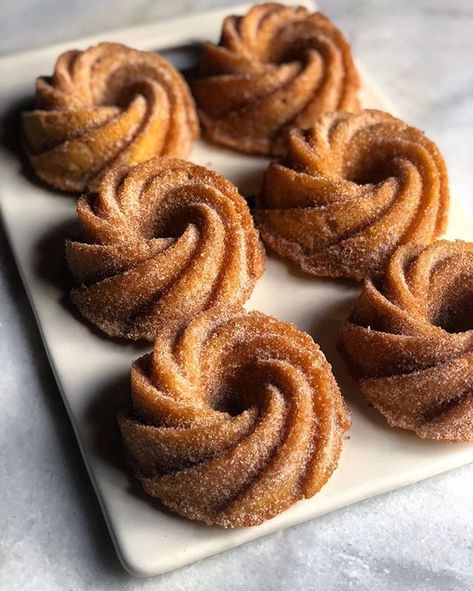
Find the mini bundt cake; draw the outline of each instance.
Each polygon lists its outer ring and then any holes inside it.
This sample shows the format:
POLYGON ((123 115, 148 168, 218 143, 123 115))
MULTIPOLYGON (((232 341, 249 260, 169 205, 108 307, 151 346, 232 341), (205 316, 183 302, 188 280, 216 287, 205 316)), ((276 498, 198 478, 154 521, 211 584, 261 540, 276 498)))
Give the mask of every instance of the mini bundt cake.
POLYGON ((276 252, 294 262, 305 271, 318 276, 353 278, 357 280, 382 273, 387 261, 397 246, 409 243, 428 244, 444 232, 447 221, 449 194, 446 166, 437 146, 420 131, 384 112, 367 109, 357 114, 337 113, 321 116, 309 130, 291 130, 288 156, 284 163, 269 165, 255 215, 264 242, 276 252))
POLYGON ((228 16, 224 21, 219 45, 205 44, 199 69, 192 88, 198 107, 200 119, 207 136, 212 141, 242 152, 264 155, 282 155, 285 151, 286 131, 293 127, 308 127, 320 113, 342 110, 359 110, 358 92, 359 78, 354 65, 349 44, 341 33, 330 20, 318 12, 311 15, 305 7, 291 7, 276 3, 254 5, 244 17, 228 16))
POLYGON ((186 517, 226 527, 249 526, 258 524, 285 510, 300 499, 311 497, 323 486, 337 466, 344 434, 350 425, 346 409, 329 364, 312 338, 295 327, 258 312, 215 308, 202 314, 179 334, 171 326, 160 333, 153 352, 136 361, 132 370, 132 412, 118 415, 125 448, 135 472, 147 493, 160 499, 170 509, 186 517))
POLYGON ((68 241, 66 245, 67 260, 78 287, 71 292, 71 297, 81 314, 110 336, 134 339, 153 339, 157 330, 166 323, 185 326, 197 313, 215 305, 241 305, 249 297, 264 265, 264 252, 247 206, 235 187, 221 176, 200 166, 167 157, 158 157, 131 168, 122 166, 107 173, 103 179, 97 194, 88 194, 79 199, 77 209, 83 241, 68 241))
POLYGON ((52 78, 41 77, 37 79, 36 88, 37 109, 23 114, 23 135, 27 153, 36 174, 49 184, 62 190, 79 192, 86 189, 95 190, 104 174, 114 165, 133 165, 159 155, 187 157, 198 134, 198 126, 194 103, 184 79, 166 60, 154 53, 140 51, 115 43, 102 43, 85 51, 67 51, 58 58, 52 78))
POLYGON ((377 284, 366 280, 360 297, 351 315, 342 326, 339 345, 350 371, 358 382, 362 393, 386 418, 390 425, 412 430, 424 438, 453 441, 473 441, 473 243, 438 241, 426 247, 409 245, 400 247, 390 261, 384 279, 377 284))

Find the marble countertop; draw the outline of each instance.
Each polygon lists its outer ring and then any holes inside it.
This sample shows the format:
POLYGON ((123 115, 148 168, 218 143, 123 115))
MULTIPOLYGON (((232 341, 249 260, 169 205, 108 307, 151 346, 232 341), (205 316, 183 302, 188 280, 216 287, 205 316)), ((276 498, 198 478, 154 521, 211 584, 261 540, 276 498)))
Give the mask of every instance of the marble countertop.
MULTIPOLYGON (((43 349, 35 322, 3 232, 0 226, 0 352, 2 411, 0 415, 0 527, 0 589, 56 591, 164 589, 168 591, 203 589, 211 591, 300 589, 394 591, 465 591, 473 589, 473 466, 465 467, 383 496, 377 497, 154 579, 135 579, 126 574, 118 562, 43 349)), ((469 0, 356 0, 320 0, 320 5, 347 34, 356 55, 405 119, 426 131, 440 145, 449 166, 452 193, 472 208, 473 160, 473 3, 469 0)), ((75 3, 58 0, 5 0, 0 3, 0 53, 4 54, 211 6, 233 3, 227 0, 175 0, 171 3, 163 0, 79 0, 75 3)))

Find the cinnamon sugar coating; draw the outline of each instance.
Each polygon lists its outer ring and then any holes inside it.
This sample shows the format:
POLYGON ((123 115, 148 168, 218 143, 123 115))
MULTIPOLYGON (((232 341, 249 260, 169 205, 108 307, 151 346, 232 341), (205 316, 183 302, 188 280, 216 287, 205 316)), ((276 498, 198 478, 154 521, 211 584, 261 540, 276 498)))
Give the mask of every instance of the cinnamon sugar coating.
POLYGON ((58 57, 52 78, 38 77, 36 84, 37 110, 23 113, 23 133, 26 150, 34 170, 43 180, 57 188, 68 191, 96 190, 102 177, 112 166, 137 164, 158 155, 187 157, 198 134, 198 126, 194 103, 184 79, 166 60, 157 54, 140 51, 115 43, 102 43, 83 51, 69 50, 58 57))
POLYGON ((198 106, 200 119, 208 138, 215 142, 242 152, 265 155, 282 155, 285 151, 286 131, 293 127, 308 127, 320 113, 338 110, 358 110, 359 78, 354 65, 349 44, 332 22, 319 12, 311 14, 305 7, 291 7, 276 3, 254 5, 243 17, 229 16, 224 20, 219 45, 205 44, 197 79, 191 87, 198 106))
POLYGON ((67 241, 66 256, 71 270, 79 286, 71 292, 71 299, 82 315, 110 336, 152 340, 159 329, 170 322, 175 327, 185 326, 197 313, 216 305, 242 305, 250 295, 256 280, 263 272, 264 252, 247 206, 234 185, 216 173, 188 162, 167 157, 159 157, 133 167, 119 167, 106 174, 97 193, 82 196, 78 201, 77 212, 84 241, 67 241))
POLYGON ((422 438, 452 441, 473 441, 473 243, 438 241, 429 246, 404 246, 399 248, 390 261, 384 280, 378 285, 367 279, 352 315, 342 324, 339 345, 353 376, 357 379, 362 393, 386 418, 389 424, 414 431, 422 438))
POLYGON ((214 309, 197 317, 184 331, 177 333, 172 326, 165 328, 156 341, 153 353, 136 361, 131 374, 133 409, 131 413, 118 415, 123 441, 135 472, 147 493, 159 498, 167 507, 185 517, 227 527, 249 526, 258 524, 285 510, 300 499, 311 497, 324 485, 337 465, 344 432, 350 425, 345 406, 329 365, 320 349, 307 334, 301 332, 294 326, 257 312, 214 309))
POLYGON ((428 244, 444 232, 447 221, 449 194, 446 166, 437 146, 420 131, 384 112, 366 109, 358 114, 337 113, 321 116, 310 129, 291 131, 288 157, 284 163, 269 165, 255 215, 263 240, 279 254, 292 260, 302 269, 314 275, 360 279, 381 273, 396 246, 409 243, 428 244))

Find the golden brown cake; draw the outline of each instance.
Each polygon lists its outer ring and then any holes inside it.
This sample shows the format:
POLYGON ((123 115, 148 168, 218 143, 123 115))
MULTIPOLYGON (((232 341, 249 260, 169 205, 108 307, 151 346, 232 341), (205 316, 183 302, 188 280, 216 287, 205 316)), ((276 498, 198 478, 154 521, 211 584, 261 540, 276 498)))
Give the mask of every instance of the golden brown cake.
POLYGON ((72 191, 95 190, 104 174, 114 165, 138 163, 158 155, 187 157, 198 134, 198 127, 194 103, 184 79, 168 62, 157 54, 135 50, 115 43, 102 43, 85 51, 67 51, 58 58, 52 77, 37 78, 36 89, 37 110, 23 113, 23 133, 27 154, 36 173, 46 182, 61 190, 72 191))
POLYGON ((153 352, 136 361, 132 370, 132 413, 118 415, 125 447, 135 472, 147 493, 160 499, 170 509, 186 517, 226 527, 257 525, 283 511, 299 500, 313 496, 326 482, 336 467, 339 458, 344 432, 350 427, 347 412, 329 364, 312 338, 295 327, 258 312, 247 313, 226 308, 209 310, 198 317, 179 335, 171 326, 160 333, 153 352))
POLYGON ((367 279, 354 310, 342 327, 339 344, 351 372, 358 382, 362 393, 386 418, 390 425, 412 430, 424 438, 453 441, 473 441, 473 243, 438 241, 427 247, 411 245, 400 247, 389 262, 384 280, 376 284, 367 279))
POLYGON ((221 176, 205 168, 177 159, 159 157, 131 168, 122 166, 107 173, 103 179, 97 194, 90 194, 79 198, 77 209, 83 241, 68 241, 66 247, 68 263, 79 286, 71 292, 72 301, 86 318, 110 336, 152 340, 161 326, 170 323, 174 326, 184 326, 199 312, 215 305, 239 305, 244 303, 251 293, 255 282, 263 271, 264 253, 246 203, 232 184, 221 176))
POLYGON ((282 155, 285 151, 286 131, 293 127, 308 127, 320 113, 342 110, 359 110, 358 92, 359 80, 353 61, 349 44, 333 23, 319 12, 312 14, 304 7, 291 7, 276 3, 254 5, 244 17, 228 16, 224 21, 219 45, 205 44, 198 73, 192 88, 198 106, 200 119, 207 136, 212 141, 242 152, 265 155, 282 155))
POLYGON ((362 279, 382 272, 390 256, 397 246, 408 243, 427 244, 443 233, 447 222, 449 195, 446 166, 437 146, 420 131, 384 112, 373 110, 366 110, 357 114, 337 113, 321 116, 310 129, 291 131, 288 157, 283 164, 272 163, 268 169, 255 215, 264 242, 279 254, 295 262, 301 269, 314 275, 362 279))

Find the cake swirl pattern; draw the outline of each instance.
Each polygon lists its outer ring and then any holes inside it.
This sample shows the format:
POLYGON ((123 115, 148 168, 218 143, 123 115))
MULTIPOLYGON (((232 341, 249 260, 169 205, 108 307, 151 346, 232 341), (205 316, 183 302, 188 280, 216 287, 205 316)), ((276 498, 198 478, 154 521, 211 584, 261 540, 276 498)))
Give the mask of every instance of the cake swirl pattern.
POLYGON ((378 286, 367 280, 354 310, 342 327, 340 337, 340 348, 354 377, 358 380, 362 393, 386 418, 390 425, 412 430, 424 438, 455 441, 473 441, 473 243, 438 241, 429 246, 404 246, 398 249, 390 262, 383 282, 378 286))
POLYGON ((321 116, 311 129, 291 131, 288 157, 283 164, 270 164, 255 215, 263 240, 276 252, 292 260, 304 270, 315 275, 360 279, 381 273, 393 251, 400 245, 408 243, 427 244, 443 233, 447 222, 449 195, 446 166, 438 148, 420 131, 384 112, 372 110, 366 110, 357 114, 338 113, 321 116))
POLYGON ((115 43, 102 43, 85 51, 67 51, 57 59, 53 76, 38 78, 36 86, 37 109, 23 114, 23 133, 27 153, 34 169, 43 180, 57 188, 69 191, 95 190, 104 174, 114 165, 138 163, 158 155, 186 157, 199 131, 194 103, 184 79, 166 60, 156 54, 140 51, 115 43))
POLYGON ((198 313, 215 305, 242 305, 250 295, 256 280, 263 272, 264 252, 245 201, 231 183, 216 173, 188 162, 167 157, 159 157, 133 167, 120 167, 107 173, 102 182, 98 193, 81 196, 76 207, 84 241, 67 241, 66 248, 68 263, 79 286, 71 292, 72 301, 86 318, 110 336, 152 340, 159 328, 169 323, 175 327, 184 326, 198 313))
POLYGON ((118 416, 124 443, 134 469, 146 492, 158 498, 172 510, 186 517, 227 527, 255 525, 285 510, 299 499, 311 497, 323 486, 337 465, 344 432, 349 426, 348 416, 329 364, 313 340, 294 326, 257 312, 248 313, 221 308, 202 313, 180 335, 171 327, 162 331, 152 353, 135 362, 132 371, 133 412, 118 416))
POLYGON ((305 7, 289 7, 275 2, 253 6, 244 17, 228 16, 224 21, 219 45, 205 44, 197 78, 191 87, 199 109, 200 120, 208 137, 215 142, 243 152, 266 155, 284 154, 286 130, 292 127, 308 127, 320 113, 338 110, 359 110, 358 95, 359 81, 348 44, 341 32, 321 13, 310 14, 305 7))

